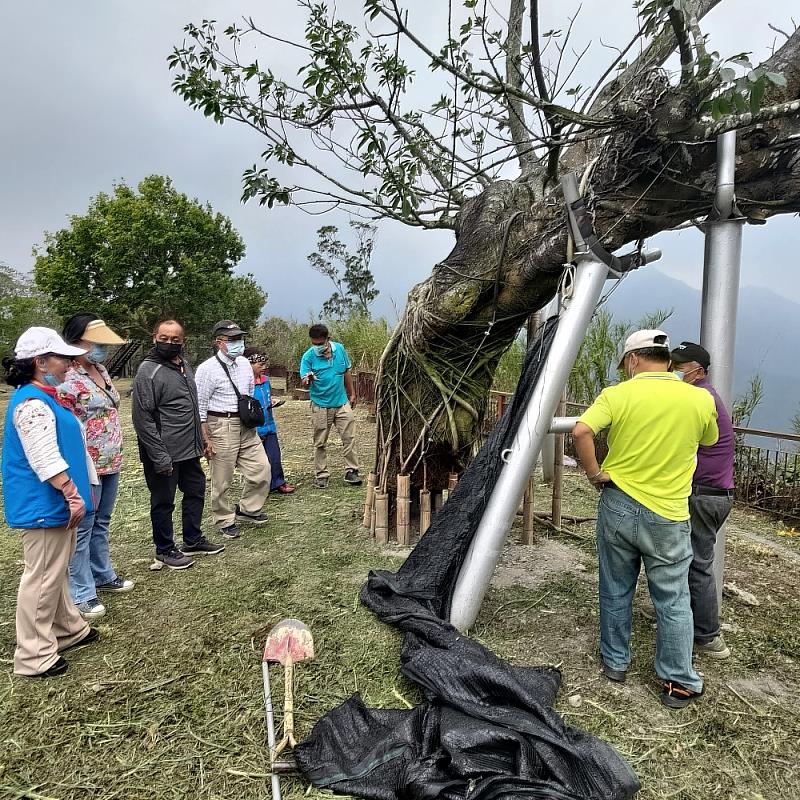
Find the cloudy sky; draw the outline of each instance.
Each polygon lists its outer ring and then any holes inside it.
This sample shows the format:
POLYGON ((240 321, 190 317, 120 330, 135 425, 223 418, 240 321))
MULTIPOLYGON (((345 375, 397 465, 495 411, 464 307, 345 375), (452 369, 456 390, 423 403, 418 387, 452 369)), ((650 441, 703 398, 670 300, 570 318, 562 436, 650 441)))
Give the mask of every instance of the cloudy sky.
MULTIPOLYGON (((275 33, 296 38, 302 30, 302 16, 293 0, 230 0, 214 3, 203 0, 82 0, 78 2, 0 0, 0 259, 25 272, 32 267, 31 248, 42 241, 43 232, 65 226, 68 215, 85 211, 90 197, 122 178, 131 185, 152 172, 170 175, 179 190, 212 204, 213 208, 229 216, 246 241, 247 255, 240 270, 254 273, 270 295, 268 313, 307 319, 331 292, 324 279, 309 268, 305 257, 315 248, 315 230, 322 224, 347 225, 343 213, 312 218, 293 208, 266 209, 240 203, 242 170, 256 162, 265 145, 258 135, 234 124, 215 125, 172 93, 166 59, 173 46, 181 42, 183 24, 207 18, 233 22, 246 13, 275 33)), ((450 233, 416 231, 397 224, 382 224, 373 264, 382 297, 377 310, 392 318, 412 285, 427 276, 433 264, 447 253, 452 242, 450 233)), ((797 254, 800 249, 800 221, 795 217, 773 220, 766 227, 745 229, 743 284, 766 286, 800 303, 800 283, 797 254)), ((765 56, 776 37, 766 22, 788 29, 796 0, 768 0, 755 20, 751 0, 726 0, 703 23, 714 48, 726 54, 753 50, 755 61, 765 56)), ((585 0, 575 34, 576 48, 599 34, 606 45, 621 44, 634 28, 635 19, 628 0, 585 0)), ((653 244, 666 252, 659 269, 695 287, 701 285, 702 237, 695 231, 660 236, 653 244)), ((412 20, 438 46, 444 38, 447 3, 407 2, 412 20)), ((543 28, 564 26, 567 11, 578 3, 543 0, 543 28)), ((582 66, 590 74, 607 61, 609 54, 597 42, 582 66)), ((260 61, 279 70, 288 66, 282 54, 267 47, 259 53, 260 61)), ((340 12, 363 20, 359 0, 339 0, 340 12)), ((430 90, 424 70, 417 91, 430 90)))

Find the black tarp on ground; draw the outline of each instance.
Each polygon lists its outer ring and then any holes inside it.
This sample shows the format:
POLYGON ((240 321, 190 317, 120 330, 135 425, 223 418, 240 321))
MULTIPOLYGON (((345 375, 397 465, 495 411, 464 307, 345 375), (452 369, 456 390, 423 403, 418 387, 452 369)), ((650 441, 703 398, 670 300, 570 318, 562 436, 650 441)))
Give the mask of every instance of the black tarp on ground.
POLYGON ((513 401, 427 532, 397 573, 372 571, 360 598, 379 618, 406 633, 401 652, 402 672, 422 688, 427 701, 412 710, 369 709, 357 694, 324 716, 294 752, 299 766, 311 783, 342 793, 381 800, 546 798, 550 800, 624 800, 638 792, 639 782, 630 767, 610 745, 566 725, 551 708, 562 677, 555 668, 511 666, 446 622, 456 579, 501 468, 500 453, 509 446, 552 341, 556 321, 549 321, 529 352, 513 401))

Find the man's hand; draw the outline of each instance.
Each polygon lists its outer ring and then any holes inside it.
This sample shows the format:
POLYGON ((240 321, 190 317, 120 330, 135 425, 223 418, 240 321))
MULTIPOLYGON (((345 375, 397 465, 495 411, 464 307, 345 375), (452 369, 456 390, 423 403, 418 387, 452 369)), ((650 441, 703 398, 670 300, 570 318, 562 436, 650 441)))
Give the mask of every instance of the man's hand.
POLYGON ((603 486, 612 480, 609 474, 604 471, 600 471, 593 475, 587 474, 587 477, 592 485, 599 491, 602 490, 603 486))
POLYGON ((74 482, 70 479, 65 482, 61 488, 70 516, 66 526, 68 530, 77 527, 86 515, 86 506, 74 482))
POLYGON ((348 400, 351 406, 351 408, 355 408, 356 406, 357 401, 357 397, 354 393, 348 397, 348 400))
POLYGON ((155 466, 156 473, 160 475, 166 476, 170 476, 173 472, 173 468, 172 464, 167 465, 155 466))
POLYGON ((310 372, 305 375, 301 377, 301 383, 304 387, 308 387, 315 378, 314 372, 310 372))
POLYGON ((205 440, 204 445, 204 449, 203 454, 207 460, 211 460, 216 455, 216 451, 213 443, 210 438, 205 440))

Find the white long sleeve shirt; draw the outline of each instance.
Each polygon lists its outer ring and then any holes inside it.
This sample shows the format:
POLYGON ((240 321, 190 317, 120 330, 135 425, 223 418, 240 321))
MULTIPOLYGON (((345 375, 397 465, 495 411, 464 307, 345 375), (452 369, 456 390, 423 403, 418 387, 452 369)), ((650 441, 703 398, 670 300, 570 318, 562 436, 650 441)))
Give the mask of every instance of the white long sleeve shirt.
POLYGON ((230 375, 241 395, 253 395, 255 382, 252 367, 249 361, 242 356, 233 359, 220 352, 198 366, 195 375, 198 396, 199 416, 202 423, 207 421, 208 411, 223 412, 236 412, 238 408, 238 400, 232 385, 217 357, 223 360, 229 371, 230 375))

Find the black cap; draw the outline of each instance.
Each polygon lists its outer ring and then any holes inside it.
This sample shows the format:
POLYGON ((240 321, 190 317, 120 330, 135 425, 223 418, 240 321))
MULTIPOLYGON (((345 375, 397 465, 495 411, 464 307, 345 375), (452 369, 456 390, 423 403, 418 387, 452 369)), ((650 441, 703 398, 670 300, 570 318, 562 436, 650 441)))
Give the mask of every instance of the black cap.
POLYGON ((708 370, 710 365, 710 356, 707 350, 698 344, 691 342, 683 341, 671 351, 671 358, 673 362, 678 364, 690 362, 696 362, 706 370, 708 370))
POLYGON ((243 331, 235 321, 231 320, 221 320, 214 325, 213 334, 215 337, 220 335, 231 336, 235 336, 246 335, 246 331, 243 331))

